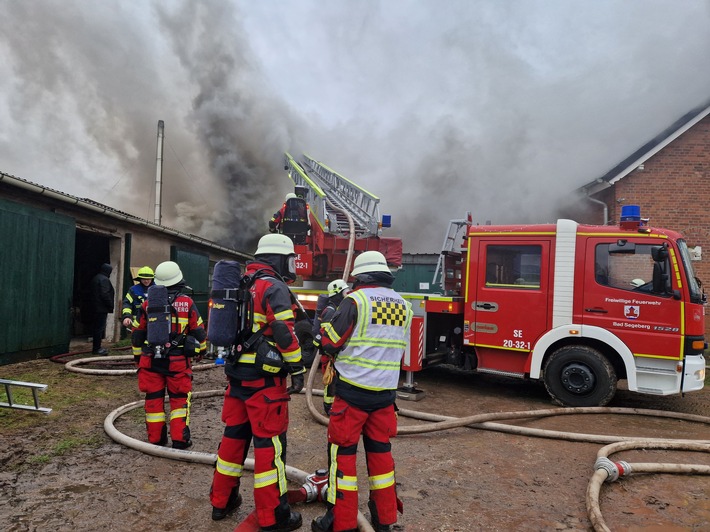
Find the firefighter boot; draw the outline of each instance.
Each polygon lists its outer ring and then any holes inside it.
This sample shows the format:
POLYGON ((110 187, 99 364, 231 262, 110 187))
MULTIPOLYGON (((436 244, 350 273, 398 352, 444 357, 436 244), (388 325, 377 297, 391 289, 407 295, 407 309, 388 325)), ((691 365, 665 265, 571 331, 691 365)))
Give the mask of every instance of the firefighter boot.
POLYGON ((290 506, 286 503, 281 503, 275 510, 276 524, 260 528, 260 532, 289 532, 300 528, 302 524, 302 517, 299 512, 291 511, 290 506))
POLYGON ((228 499, 227 505, 224 509, 213 507, 212 512, 212 520, 217 521, 223 519, 236 510, 242 503, 242 496, 238 492, 238 488, 233 488, 228 499))
POLYGON ((163 426, 161 434, 161 437, 159 441, 156 445, 161 446, 165 446, 168 442, 167 427, 163 426))
POLYGON ((375 502, 369 499, 368 503, 368 507, 370 511, 372 525, 375 532, 391 532, 391 525, 383 525, 379 523, 377 508, 375 502))
POLYGON ((187 449, 192 446, 192 441, 190 437, 190 430, 188 426, 183 429, 182 441, 173 441, 173 448, 183 450, 187 449))
MULTIPOLYGON (((311 528, 312 532, 333 532, 333 526, 334 516, 330 508, 324 515, 314 518, 311 524, 311 528)), ((357 529, 352 529, 342 532, 357 532, 357 529)))

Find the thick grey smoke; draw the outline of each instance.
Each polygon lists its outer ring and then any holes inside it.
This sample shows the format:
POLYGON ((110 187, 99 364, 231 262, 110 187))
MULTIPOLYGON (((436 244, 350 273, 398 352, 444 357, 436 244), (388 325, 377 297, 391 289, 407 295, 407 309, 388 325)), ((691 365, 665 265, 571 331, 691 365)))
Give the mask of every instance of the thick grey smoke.
POLYGON ((44 0, 25 2, 0 0, 0 121, 0 170, 152 219, 157 120, 166 121, 163 223, 230 245, 250 248, 290 185, 282 166, 283 151, 309 153, 380 197, 382 213, 393 214, 394 227, 385 234, 404 237, 405 252, 437 251, 449 220, 471 211, 475 220, 505 223, 553 221, 567 194, 605 172, 689 110, 709 101, 710 3, 706 0, 645 0, 569 2, 565 0, 424 2, 420 0, 332 2, 314 0, 250 1, 93 2, 44 0))
POLYGON ((163 187, 163 224, 249 251, 256 238, 265 232, 267 219, 279 207, 289 183, 283 170, 283 152, 292 145, 291 134, 293 119, 282 101, 274 97, 249 50, 235 6, 222 1, 145 4, 65 2, 0 2, 1 56, 9 71, 2 82, 7 105, 0 112, 5 127, 0 142, 1 170, 153 220, 158 119, 165 120, 163 187))

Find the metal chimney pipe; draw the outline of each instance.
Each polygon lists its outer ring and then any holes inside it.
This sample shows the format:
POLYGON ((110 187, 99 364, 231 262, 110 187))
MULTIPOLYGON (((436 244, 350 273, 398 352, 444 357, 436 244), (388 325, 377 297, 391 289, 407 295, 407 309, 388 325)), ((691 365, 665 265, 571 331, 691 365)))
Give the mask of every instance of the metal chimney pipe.
POLYGON ((162 170, 163 154, 164 132, 164 122, 160 120, 158 121, 157 142, 156 171, 155 184, 155 199, 154 222, 155 224, 160 225, 161 221, 161 210, 162 188, 162 170))

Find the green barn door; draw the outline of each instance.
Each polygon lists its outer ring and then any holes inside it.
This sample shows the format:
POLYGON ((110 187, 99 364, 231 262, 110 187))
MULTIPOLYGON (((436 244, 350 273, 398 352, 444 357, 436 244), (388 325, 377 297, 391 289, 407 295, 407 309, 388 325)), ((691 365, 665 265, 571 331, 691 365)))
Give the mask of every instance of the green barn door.
POLYGON ((186 284, 194 290, 191 296, 196 304, 204 322, 207 323, 207 318, 209 294, 209 286, 210 264, 209 255, 182 250, 174 246, 171 249, 171 260, 178 264, 183 274, 186 284))
POLYGON ((71 315, 73 280, 75 236, 75 221, 69 217, 0 199, 0 270, 3 280, 4 294, 0 301, 0 310, 5 322, 4 333, 0 335, 0 365, 67 352, 71 335, 71 315))

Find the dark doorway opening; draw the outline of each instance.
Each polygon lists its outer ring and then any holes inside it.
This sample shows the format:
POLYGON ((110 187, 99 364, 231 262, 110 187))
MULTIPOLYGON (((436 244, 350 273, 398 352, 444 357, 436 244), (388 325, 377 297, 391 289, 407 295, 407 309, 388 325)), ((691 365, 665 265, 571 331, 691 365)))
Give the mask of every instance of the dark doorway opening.
POLYGON ((93 314, 90 302, 90 295, 89 288, 91 279, 98 273, 101 265, 105 263, 110 263, 109 237, 99 234, 81 231, 76 231, 74 277, 72 311, 72 337, 86 337, 90 336, 93 314))

